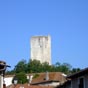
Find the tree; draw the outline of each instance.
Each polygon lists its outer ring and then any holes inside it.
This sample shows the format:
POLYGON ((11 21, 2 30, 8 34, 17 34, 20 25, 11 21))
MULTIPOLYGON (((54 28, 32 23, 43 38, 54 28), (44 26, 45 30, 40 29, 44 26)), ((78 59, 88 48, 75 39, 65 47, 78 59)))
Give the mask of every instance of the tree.
POLYGON ((51 71, 51 65, 50 67, 49 63, 45 62, 43 63, 42 64, 42 72, 51 71))
POLYGON ((66 73, 64 74, 69 74, 72 67, 71 65, 67 63, 63 63, 61 66, 60 70, 62 70, 60 71, 66 73))
POLYGON ((26 60, 22 59, 24 60, 19 61, 15 67, 12 71, 7 71, 7 74, 12 74, 21 72, 30 73, 36 73, 49 71, 47 72, 62 72, 66 74, 74 73, 75 72, 80 71, 80 68, 73 68, 73 70, 71 65, 67 63, 63 63, 61 64, 60 62, 56 62, 56 64, 54 65, 50 65, 46 62, 42 63, 41 64, 39 60, 31 60, 27 63, 26 64, 26 60))
POLYGON ((72 67, 70 64, 66 63, 61 64, 58 62, 56 62, 55 67, 55 72, 59 72, 57 71, 62 72, 66 74, 69 74, 72 67))
POLYGON ((14 83, 14 79, 17 79, 19 84, 23 84, 28 82, 26 74, 23 72, 19 72, 21 73, 16 73, 15 77, 13 78, 12 83, 14 83))
POLYGON ((31 73, 36 72, 34 73, 38 72, 41 72, 41 65, 40 61, 36 60, 30 60, 27 67, 29 72, 31 73))
POLYGON ((60 62, 56 62, 55 67, 57 67, 61 65, 60 62))
POLYGON ((22 72, 26 72, 27 67, 26 60, 22 59, 22 60, 18 62, 14 69, 16 73, 22 72))
POLYGON ((80 71, 82 69, 78 68, 73 68, 71 71, 71 73, 75 73, 80 71))

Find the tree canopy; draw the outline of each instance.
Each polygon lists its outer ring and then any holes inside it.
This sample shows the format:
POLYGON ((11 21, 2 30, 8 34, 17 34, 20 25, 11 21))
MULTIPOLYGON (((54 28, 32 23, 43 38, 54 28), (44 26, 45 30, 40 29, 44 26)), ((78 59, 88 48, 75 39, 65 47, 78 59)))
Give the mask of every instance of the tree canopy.
POLYGON ((50 65, 46 62, 42 63, 39 62, 41 61, 35 60, 30 60, 27 64, 26 60, 22 59, 23 60, 19 61, 12 71, 8 72, 6 72, 10 74, 23 72, 26 73, 34 73, 47 72, 45 71, 52 72, 62 72, 66 74, 74 73, 81 70, 79 69, 81 68, 72 68, 72 66, 71 65, 67 63, 63 63, 61 64, 60 62, 56 62, 56 64, 54 65, 50 65))
POLYGON ((13 84, 15 79, 19 82, 16 83, 23 84, 28 82, 26 74, 23 72, 18 72, 20 73, 16 73, 12 81, 13 84))
POLYGON ((50 65, 46 62, 42 63, 39 62, 41 61, 35 60, 30 60, 27 64, 26 60, 22 59, 22 60, 18 62, 16 66, 15 66, 13 70, 5 72, 7 73, 5 74, 15 74, 14 79, 13 77, 12 83, 13 83, 15 78, 17 78, 18 82, 18 83, 22 83, 20 84, 28 82, 26 75, 28 73, 36 73, 35 77, 39 75, 36 74, 42 72, 48 72, 46 71, 51 72, 62 72, 68 75, 69 74, 74 73, 80 71, 80 68, 72 68, 72 66, 71 65, 67 63, 63 63, 61 64, 60 62, 56 62, 56 64, 54 65, 50 65))

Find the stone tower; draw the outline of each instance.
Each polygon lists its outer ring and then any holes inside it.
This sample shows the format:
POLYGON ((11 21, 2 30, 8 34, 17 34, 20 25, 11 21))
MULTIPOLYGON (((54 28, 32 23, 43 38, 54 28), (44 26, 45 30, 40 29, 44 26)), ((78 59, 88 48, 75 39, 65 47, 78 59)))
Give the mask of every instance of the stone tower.
POLYGON ((46 62, 48 62, 51 66, 51 37, 49 36, 35 36, 31 37, 31 59, 34 60, 35 59, 40 61, 41 63, 46 62))

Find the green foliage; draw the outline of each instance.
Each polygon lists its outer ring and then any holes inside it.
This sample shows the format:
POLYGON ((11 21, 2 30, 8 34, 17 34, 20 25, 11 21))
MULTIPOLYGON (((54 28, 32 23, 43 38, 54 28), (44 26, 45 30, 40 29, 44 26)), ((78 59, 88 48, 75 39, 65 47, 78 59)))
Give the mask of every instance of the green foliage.
POLYGON ((34 78, 36 78, 40 75, 36 73, 33 77, 34 78))
POLYGON ((61 72, 64 72, 65 74, 69 74, 71 69, 72 68, 70 64, 66 63, 64 63, 60 66, 61 68, 60 67, 61 72))
POLYGON ((80 71, 82 69, 78 68, 73 68, 71 71, 71 73, 75 73, 80 71))
POLYGON ((30 73, 34 73, 42 71, 41 70, 41 65, 40 61, 36 60, 30 60, 30 62, 28 64, 28 70, 30 73))
POLYGON ((27 68, 26 60, 22 59, 24 60, 19 61, 15 67, 14 69, 16 73, 22 72, 26 72, 26 66, 27 68))
POLYGON ((42 63, 42 72, 51 71, 51 67, 47 62, 43 62, 45 63, 42 63))
POLYGON ((17 79, 19 84, 23 84, 28 82, 26 74, 23 72, 19 72, 21 73, 16 73, 15 77, 13 78, 12 83, 14 83, 14 79, 17 79))
POLYGON ((9 71, 6 71, 5 74, 7 75, 11 75, 15 73, 15 71, 13 70, 9 71))
POLYGON ((9 74, 17 73, 21 72, 30 73, 34 73, 47 72, 45 71, 52 72, 62 72, 66 74, 74 73, 80 70, 78 67, 77 69, 75 68, 72 69, 72 66, 70 64, 66 63, 62 63, 62 64, 58 62, 57 61, 55 65, 50 65, 46 62, 45 62, 41 64, 40 61, 36 60, 31 60, 27 63, 26 64, 26 60, 22 60, 20 61, 19 61, 13 70, 9 72, 6 73, 9 74))

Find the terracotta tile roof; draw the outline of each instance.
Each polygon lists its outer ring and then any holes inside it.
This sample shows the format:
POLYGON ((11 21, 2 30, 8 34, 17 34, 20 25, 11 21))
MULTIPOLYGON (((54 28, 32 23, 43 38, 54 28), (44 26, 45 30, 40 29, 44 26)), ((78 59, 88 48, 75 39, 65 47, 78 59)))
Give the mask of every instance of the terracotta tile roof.
POLYGON ((55 81, 60 81, 58 82, 66 81, 66 80, 65 76, 61 75, 64 73, 58 72, 49 72, 49 80, 45 80, 46 74, 47 73, 39 73, 39 76, 38 77, 33 79, 31 83, 31 84, 44 82, 55 81))
POLYGON ((54 88, 50 86, 35 86, 27 84, 17 84, 16 86, 12 85, 11 85, 6 88, 23 88, 21 87, 26 88, 54 88))

